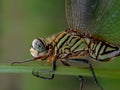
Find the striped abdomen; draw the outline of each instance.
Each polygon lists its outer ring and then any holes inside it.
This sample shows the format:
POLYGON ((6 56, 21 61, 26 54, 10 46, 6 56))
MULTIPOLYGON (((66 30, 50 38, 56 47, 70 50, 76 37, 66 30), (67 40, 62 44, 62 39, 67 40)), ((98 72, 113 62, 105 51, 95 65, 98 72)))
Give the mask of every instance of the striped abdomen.
POLYGON ((111 59, 116 56, 120 55, 120 48, 118 47, 116 47, 106 42, 94 40, 92 37, 92 39, 86 38, 84 39, 87 41, 88 47, 89 51, 88 49, 89 53, 89 56, 96 60, 103 61, 107 61, 111 59))
POLYGON ((95 60, 102 61, 107 61, 111 59, 116 56, 120 55, 120 48, 118 47, 116 47, 106 42, 97 40, 91 37, 87 36, 81 36, 83 35, 79 36, 81 35, 77 36, 77 35, 73 33, 72 34, 65 32, 61 32, 63 33, 58 34, 55 38, 53 42, 54 43, 55 55, 58 55, 59 54, 61 58, 63 58, 70 55, 70 54, 73 55, 74 58, 75 53, 79 53, 75 55, 77 56, 78 54, 78 57, 82 58, 79 56, 83 55, 80 53, 84 53, 83 57, 84 56, 88 55, 95 60))

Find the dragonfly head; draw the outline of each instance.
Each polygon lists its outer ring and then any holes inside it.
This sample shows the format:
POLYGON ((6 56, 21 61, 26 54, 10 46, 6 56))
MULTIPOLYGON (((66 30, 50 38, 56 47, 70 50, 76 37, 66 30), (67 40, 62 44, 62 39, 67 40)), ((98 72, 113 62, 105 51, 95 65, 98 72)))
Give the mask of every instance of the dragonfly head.
POLYGON ((34 39, 32 43, 32 45, 30 49, 30 52, 32 56, 36 58, 37 57, 44 57, 46 55, 47 51, 46 44, 44 40, 40 38, 38 39, 34 39))

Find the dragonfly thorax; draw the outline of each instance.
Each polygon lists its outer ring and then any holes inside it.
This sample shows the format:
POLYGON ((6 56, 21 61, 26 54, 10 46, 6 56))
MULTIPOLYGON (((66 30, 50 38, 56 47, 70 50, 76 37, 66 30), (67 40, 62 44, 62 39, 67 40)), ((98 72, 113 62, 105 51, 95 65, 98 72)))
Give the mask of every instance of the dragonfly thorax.
POLYGON ((114 57, 120 55, 120 51, 119 47, 117 47, 109 43, 104 41, 104 40, 99 39, 91 35, 82 33, 80 32, 75 33, 74 29, 73 31, 71 30, 72 31, 68 30, 70 31, 63 32, 58 35, 57 34, 57 38, 55 38, 54 42, 56 46, 55 52, 57 52, 54 54, 60 54, 61 58, 67 58, 65 57, 69 58, 77 56, 78 57, 86 57, 86 56, 91 58, 97 61, 108 61, 112 59, 114 57))

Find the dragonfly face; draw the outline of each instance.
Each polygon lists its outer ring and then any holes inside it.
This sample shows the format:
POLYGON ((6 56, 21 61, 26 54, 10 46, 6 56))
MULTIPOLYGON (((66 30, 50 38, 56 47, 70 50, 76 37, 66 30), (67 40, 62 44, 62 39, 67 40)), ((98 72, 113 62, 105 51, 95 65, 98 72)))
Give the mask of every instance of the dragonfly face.
POLYGON ((34 39, 32 43, 32 46, 30 50, 32 56, 35 57, 39 57, 45 55, 47 52, 46 46, 44 40, 40 39, 34 39))

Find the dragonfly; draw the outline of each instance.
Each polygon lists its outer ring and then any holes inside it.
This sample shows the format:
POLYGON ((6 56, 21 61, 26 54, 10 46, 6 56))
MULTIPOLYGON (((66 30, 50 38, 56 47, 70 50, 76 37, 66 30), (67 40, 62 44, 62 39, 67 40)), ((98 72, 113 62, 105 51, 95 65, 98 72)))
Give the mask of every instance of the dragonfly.
MULTIPOLYGON (((117 2, 117 0, 65 0, 66 22, 67 20, 68 27, 67 29, 59 33, 54 35, 49 38, 38 38, 33 40, 32 45, 30 49, 30 52, 33 57, 33 59, 28 60, 20 62, 13 62, 12 64, 18 63, 22 63, 32 61, 42 61, 47 60, 47 63, 52 63, 52 70, 41 70, 33 71, 32 74, 36 77, 46 79, 53 79, 55 75, 51 73, 50 77, 45 77, 40 75, 41 72, 54 72, 56 69, 56 62, 59 60, 62 64, 66 66, 70 66, 70 65, 67 61, 84 62, 82 63, 88 64, 89 68, 92 73, 95 83, 99 86, 101 90, 103 90, 102 86, 99 83, 97 79, 92 65, 89 60, 91 60, 99 62, 106 62, 111 60, 115 57, 120 56, 120 36, 119 38, 120 32, 120 26, 119 28, 120 20, 120 7, 119 9, 120 2, 117 2)), ((84 89, 83 88, 83 76, 80 75, 78 76, 81 81, 80 86, 80 90, 84 89)))

